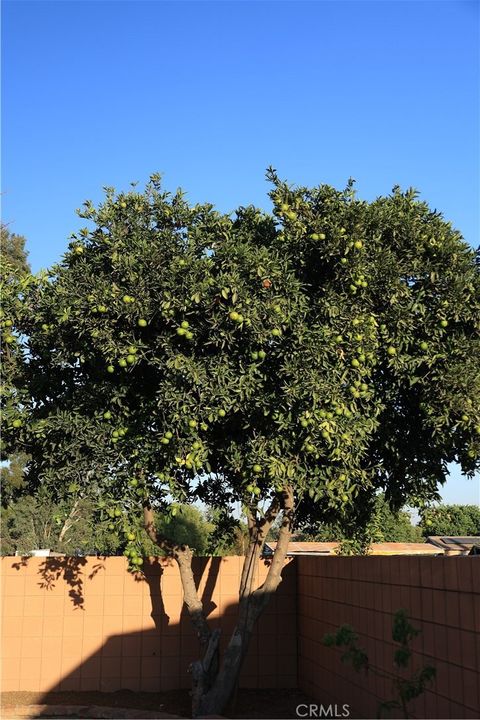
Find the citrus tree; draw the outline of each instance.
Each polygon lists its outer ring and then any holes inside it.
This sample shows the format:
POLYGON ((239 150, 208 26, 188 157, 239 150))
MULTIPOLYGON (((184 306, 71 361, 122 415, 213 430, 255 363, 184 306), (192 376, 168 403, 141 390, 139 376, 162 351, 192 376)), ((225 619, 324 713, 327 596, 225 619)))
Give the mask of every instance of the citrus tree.
POLYGON ((87 201, 79 212, 88 224, 72 237, 68 252, 57 266, 6 295, 3 324, 10 322, 4 354, 11 370, 4 405, 6 446, 30 454, 29 479, 33 487, 55 488, 58 495, 78 492, 93 483, 99 488, 99 510, 127 539, 126 554, 133 570, 141 569, 142 560, 132 517, 140 511, 151 539, 178 563, 187 607, 205 656, 193 665, 193 714, 221 712, 232 694, 257 619, 280 582, 287 547, 295 523, 321 519, 365 526, 381 489, 392 507, 424 504, 438 498, 437 486, 445 480, 447 463, 458 462, 466 475, 474 475, 480 460, 480 278, 478 257, 450 224, 409 191, 393 190, 392 194, 369 203, 356 199, 351 181, 343 192, 325 185, 313 189, 288 187, 270 168, 272 214, 242 206, 234 216, 221 215, 210 204, 190 206, 180 191, 173 195, 163 192, 159 177, 153 175, 144 192, 118 193, 107 187, 105 201, 97 208, 87 201), (237 625, 221 660, 218 656, 218 630, 212 630, 193 580, 191 547, 171 540, 166 525, 156 529, 153 510, 173 516, 180 502, 208 504, 225 530, 236 523, 231 510, 240 500, 247 516, 249 539, 240 585, 237 625), (279 526, 278 544, 263 585, 255 587, 255 571, 267 533, 276 519, 279 526))

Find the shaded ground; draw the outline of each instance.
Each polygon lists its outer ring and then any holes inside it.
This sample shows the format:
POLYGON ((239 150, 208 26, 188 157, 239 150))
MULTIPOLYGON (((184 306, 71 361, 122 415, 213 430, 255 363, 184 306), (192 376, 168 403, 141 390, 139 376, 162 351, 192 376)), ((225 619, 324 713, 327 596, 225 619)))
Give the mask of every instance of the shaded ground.
MULTIPOLYGON (((178 690, 159 693, 122 690, 114 693, 90 692, 59 692, 43 693, 22 691, 18 692, 6 692, 1 694, 1 704, 3 708, 24 705, 63 705, 68 706, 79 705, 88 706, 93 705, 114 708, 133 708, 138 710, 155 711, 187 718, 191 717, 189 690, 178 690)), ((294 689, 282 690, 262 690, 242 689, 238 694, 235 705, 230 711, 225 713, 225 717, 246 720, 280 719, 297 718, 296 709, 298 704, 313 702, 300 691, 294 689)), ((47 717, 47 713, 41 715, 47 717)))

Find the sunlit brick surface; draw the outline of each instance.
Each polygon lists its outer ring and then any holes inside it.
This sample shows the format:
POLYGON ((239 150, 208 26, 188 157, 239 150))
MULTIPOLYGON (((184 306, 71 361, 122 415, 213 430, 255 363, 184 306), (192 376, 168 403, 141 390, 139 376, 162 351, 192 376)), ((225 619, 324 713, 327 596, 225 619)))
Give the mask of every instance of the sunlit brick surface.
MULTIPOLYGON (((153 558, 145 562, 145 579, 128 574, 126 560, 120 557, 56 558, 21 558, 7 557, 2 559, 2 685, 3 691, 24 690, 90 690, 113 691, 125 688, 133 690, 159 691, 190 687, 189 664, 199 657, 198 643, 192 626, 182 607, 182 590, 177 567, 164 560, 153 558)), ((284 580, 259 623, 243 670, 241 683, 242 687, 297 687, 296 576, 294 563, 289 563, 284 571, 284 580)), ((194 559, 194 574, 212 626, 222 628, 222 647, 226 644, 234 625, 242 557, 194 559)), ((260 583, 267 570, 265 563, 259 562, 258 577, 260 583)))

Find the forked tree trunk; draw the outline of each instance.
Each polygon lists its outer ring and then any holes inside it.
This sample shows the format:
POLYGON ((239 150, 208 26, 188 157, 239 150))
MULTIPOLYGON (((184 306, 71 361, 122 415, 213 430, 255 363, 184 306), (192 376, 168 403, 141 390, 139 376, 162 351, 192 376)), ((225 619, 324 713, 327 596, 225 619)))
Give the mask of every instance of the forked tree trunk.
POLYGON ((263 518, 257 519, 252 513, 248 519, 250 542, 244 561, 239 590, 238 621, 225 651, 220 667, 218 663, 220 631, 210 629, 195 584, 191 564, 193 553, 187 546, 177 546, 155 532, 152 509, 147 504, 144 509, 145 528, 152 539, 175 559, 179 567, 184 595, 184 601, 193 624, 196 629, 204 654, 203 659, 192 663, 192 717, 222 713, 229 702, 237 685, 242 665, 246 655, 255 625, 281 581, 281 577, 293 525, 294 504, 292 488, 286 488, 272 504, 263 518), (264 583, 258 588, 254 587, 258 564, 267 534, 281 509, 283 513, 278 542, 264 583))

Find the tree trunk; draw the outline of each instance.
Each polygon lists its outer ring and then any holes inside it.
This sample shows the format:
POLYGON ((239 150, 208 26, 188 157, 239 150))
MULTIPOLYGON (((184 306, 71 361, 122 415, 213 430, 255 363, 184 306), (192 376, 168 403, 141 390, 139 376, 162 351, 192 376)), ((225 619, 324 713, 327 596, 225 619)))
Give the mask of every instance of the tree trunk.
POLYGON ((192 550, 186 545, 179 546, 156 533, 153 512, 148 502, 144 506, 144 520, 145 528, 151 539, 175 559, 179 568, 184 594, 184 601, 204 652, 204 659, 192 663, 192 717, 223 713, 235 690, 255 625, 281 581, 281 577, 293 525, 294 504, 292 488, 287 488, 273 502, 263 517, 258 518, 253 508, 248 514, 250 542, 244 561, 239 590, 238 622, 225 651, 221 668, 218 662, 220 630, 211 630, 203 610, 203 605, 196 588, 192 569, 192 550), (283 517, 276 549, 264 583, 254 590, 256 573, 263 546, 270 527, 282 508, 283 517))
POLYGON ((294 507, 292 488, 287 488, 282 494, 282 508, 284 513, 278 541, 265 581, 258 589, 252 590, 254 576, 265 540, 272 523, 280 507, 272 506, 263 520, 252 525, 250 534, 251 540, 248 553, 245 558, 241 581, 238 621, 224 654, 222 665, 211 688, 201 699, 198 715, 221 714, 229 702, 237 685, 242 665, 247 653, 253 631, 258 620, 281 581, 281 576, 292 531, 294 507))

